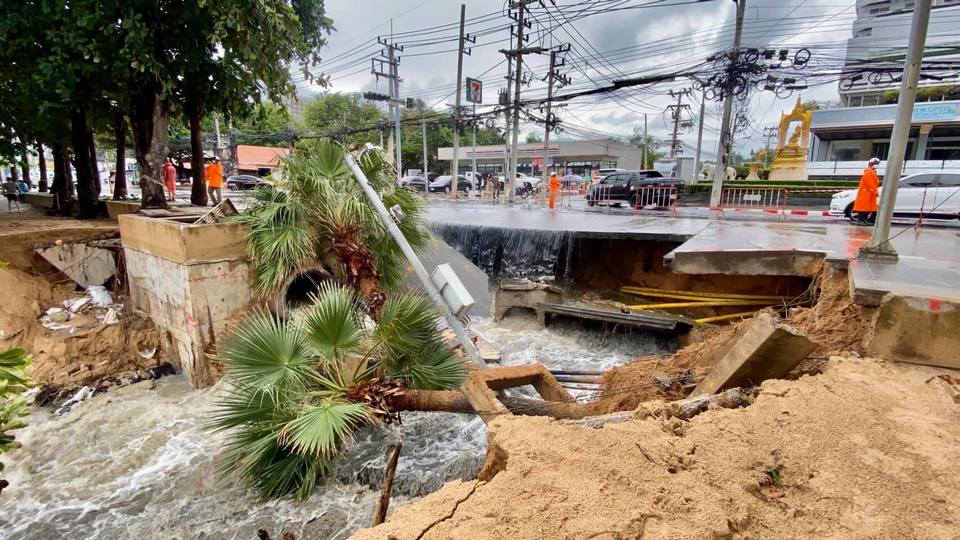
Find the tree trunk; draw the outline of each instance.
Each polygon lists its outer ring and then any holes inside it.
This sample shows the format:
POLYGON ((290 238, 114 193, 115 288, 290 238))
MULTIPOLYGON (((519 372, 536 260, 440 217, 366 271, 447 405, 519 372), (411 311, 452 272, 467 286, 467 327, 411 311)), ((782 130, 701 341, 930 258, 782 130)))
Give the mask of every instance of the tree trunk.
POLYGON ((127 182, 125 173, 126 165, 126 139, 127 131, 125 119, 123 113, 118 111, 115 116, 114 121, 114 133, 116 145, 115 176, 114 181, 113 200, 121 200, 126 198, 128 194, 127 182))
POLYGON ((67 202, 73 198, 73 193, 72 182, 69 177, 69 153, 65 145, 58 143, 54 143, 51 147, 53 158, 53 181, 50 191, 54 198, 54 210, 59 211, 63 210, 67 202))
MULTIPOLYGON (((389 403, 390 409, 394 411, 437 411, 471 413, 476 413, 466 397, 460 391, 443 391, 405 390, 400 395, 390 397, 389 403)), ((536 416, 548 416, 560 419, 578 419, 594 414, 602 409, 599 403, 560 402, 554 402, 537 399, 500 397, 499 401, 514 414, 536 416)))
POLYGON ((38 167, 40 176, 38 189, 40 193, 48 191, 48 181, 46 163, 43 144, 38 139, 35 144, 38 154, 38 167))
POLYGON ((191 197, 191 204, 198 206, 207 206, 208 202, 205 183, 203 163, 204 163, 201 126, 202 114, 195 112, 191 112, 189 120, 190 124, 191 156, 191 174, 192 178, 191 197))
POLYGON ((102 189, 102 183, 99 170, 98 158, 97 156, 94 136, 92 130, 88 130, 87 140, 88 144, 88 148, 90 155, 90 160, 91 174, 94 180, 95 191, 99 200, 102 189))
POLYGON ((28 150, 26 141, 23 141, 22 152, 22 165, 23 177, 28 186, 32 188, 32 181, 30 175, 30 168, 28 156, 28 150))
MULTIPOLYGON (((17 182, 19 181, 19 178, 18 169, 16 165, 11 165, 10 168, 10 173, 12 181, 17 182)), ((15 154, 14 157, 10 160, 15 162, 15 154)))
POLYGON ((140 171, 140 185, 142 193, 141 208, 145 209, 156 208, 168 208, 162 178, 162 165, 167 154, 169 110, 169 103, 161 99, 155 82, 150 82, 134 99, 133 113, 131 117, 132 130, 134 138, 136 157, 140 171))
POLYGON ((98 195, 96 187, 97 183, 92 173, 93 165, 90 160, 89 135, 85 111, 81 110, 74 110, 71 114, 71 140, 74 153, 74 159, 77 181, 76 185, 80 219, 93 219, 97 214, 98 195))

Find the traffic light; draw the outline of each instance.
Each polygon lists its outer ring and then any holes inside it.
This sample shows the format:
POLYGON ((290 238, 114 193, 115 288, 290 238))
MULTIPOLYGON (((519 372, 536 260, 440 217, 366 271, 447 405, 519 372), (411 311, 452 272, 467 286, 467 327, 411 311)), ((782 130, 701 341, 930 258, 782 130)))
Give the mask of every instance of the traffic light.
POLYGON ((374 92, 363 92, 363 98, 368 100, 375 101, 389 101, 389 97, 390 96, 374 92))
POLYGON ((412 109, 416 107, 415 99, 411 98, 406 98, 405 108, 412 109))

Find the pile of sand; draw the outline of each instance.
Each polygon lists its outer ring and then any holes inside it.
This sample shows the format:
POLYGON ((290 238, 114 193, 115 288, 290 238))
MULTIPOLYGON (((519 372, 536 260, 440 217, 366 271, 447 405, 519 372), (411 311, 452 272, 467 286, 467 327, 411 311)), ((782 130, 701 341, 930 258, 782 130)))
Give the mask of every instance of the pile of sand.
POLYGON ((503 417, 492 423, 491 448, 503 467, 490 481, 453 482, 417 503, 397 509, 385 525, 357 532, 355 539, 526 538, 778 538, 817 537, 956 538, 960 532, 960 473, 954 465, 960 460, 960 392, 932 368, 899 365, 870 360, 836 359, 829 361, 822 374, 793 381, 770 380, 763 383, 754 405, 741 409, 713 409, 688 421, 644 419, 593 429, 540 417, 503 417))
POLYGON ((820 354, 830 354, 854 351, 862 354, 864 350, 863 341, 871 324, 873 310, 854 304, 850 296, 848 275, 847 271, 826 268, 818 274, 816 279, 819 285, 818 302, 811 308, 797 308, 785 321, 805 334, 820 346, 816 351, 820 354))

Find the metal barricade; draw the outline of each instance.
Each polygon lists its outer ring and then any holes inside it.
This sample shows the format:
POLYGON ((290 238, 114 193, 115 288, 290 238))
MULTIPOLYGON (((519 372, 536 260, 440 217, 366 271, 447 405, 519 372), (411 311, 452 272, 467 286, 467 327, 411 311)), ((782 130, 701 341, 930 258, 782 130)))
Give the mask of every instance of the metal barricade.
POLYGON ((631 196, 631 202, 632 206, 635 210, 648 209, 665 209, 670 210, 673 215, 677 215, 678 191, 676 187, 668 186, 652 186, 648 187, 639 187, 631 196))
POLYGON ((787 203, 788 191, 783 188, 745 187, 722 188, 720 204, 718 209, 721 213, 725 210, 741 211, 746 210, 757 210, 782 216, 787 203))
POLYGON ((573 201, 576 199, 582 199, 584 196, 584 182, 565 182, 558 194, 558 206, 560 207, 573 208, 573 201))
POLYGON ((611 201, 611 191, 613 186, 608 184, 593 184, 592 189, 588 188, 588 196, 593 203, 598 204, 605 203, 609 205, 611 201))

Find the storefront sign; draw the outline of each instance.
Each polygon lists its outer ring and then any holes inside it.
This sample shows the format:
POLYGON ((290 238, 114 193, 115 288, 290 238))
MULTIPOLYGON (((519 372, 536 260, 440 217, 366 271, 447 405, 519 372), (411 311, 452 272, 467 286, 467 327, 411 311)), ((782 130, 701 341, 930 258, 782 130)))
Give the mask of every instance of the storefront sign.
POLYGON ((914 122, 928 120, 946 120, 953 119, 957 116, 958 108, 958 103, 920 103, 914 105, 912 119, 914 122))

